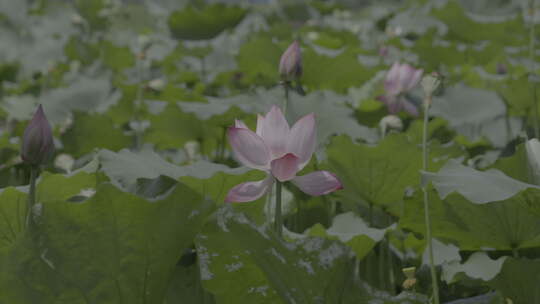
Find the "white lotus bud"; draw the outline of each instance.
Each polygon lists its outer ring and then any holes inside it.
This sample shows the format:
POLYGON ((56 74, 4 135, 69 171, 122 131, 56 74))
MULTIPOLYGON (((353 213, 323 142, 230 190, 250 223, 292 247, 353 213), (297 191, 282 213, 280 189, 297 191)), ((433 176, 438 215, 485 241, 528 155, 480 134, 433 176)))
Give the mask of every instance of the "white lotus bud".
POLYGON ((79 194, 79 196, 82 196, 88 198, 92 197, 96 192, 96 190, 92 188, 85 188, 87 189, 82 189, 79 194))
POLYGON ((80 71, 81 67, 81 62, 77 60, 75 60, 70 62, 70 72, 77 73, 80 71))
POLYGON ((75 162, 73 157, 72 156, 68 154, 63 153, 59 155, 55 159, 54 163, 55 167, 56 167, 63 170, 69 174, 72 170, 75 162))
POLYGON ((307 33, 307 38, 310 40, 314 41, 318 39, 319 38, 319 34, 316 32, 312 31, 307 33))
POLYGON ((438 73, 434 72, 430 74, 427 74, 423 77, 421 81, 421 85, 424 91, 425 97, 429 97, 433 96, 433 94, 437 89, 441 83, 440 76, 438 73))
POLYGON ((74 14, 71 16, 71 20, 72 24, 79 26, 84 24, 84 19, 78 14, 74 14))
POLYGON ((400 131, 403 129, 403 123, 401 119, 398 116, 394 115, 388 115, 384 117, 380 121, 379 125, 381 129, 381 134, 384 136, 386 134, 387 130, 391 130, 392 129, 400 131))
POLYGON ((192 161, 197 159, 199 154, 200 146, 200 144, 196 141, 189 141, 185 143, 184 148, 187 155, 189 161, 192 161))
POLYGON ((534 183, 540 185, 540 143, 538 139, 534 138, 527 141, 525 145, 526 149, 527 157, 529 165, 531 175, 533 179, 534 183))
POLYGON ((156 79, 154 79, 148 82, 148 87, 153 90, 158 91, 160 91, 165 87, 166 83, 164 79, 158 78, 156 79))
POLYGON ((137 38, 137 43, 143 53, 145 51, 151 46, 152 42, 152 41, 150 37, 146 35, 139 35, 137 38))

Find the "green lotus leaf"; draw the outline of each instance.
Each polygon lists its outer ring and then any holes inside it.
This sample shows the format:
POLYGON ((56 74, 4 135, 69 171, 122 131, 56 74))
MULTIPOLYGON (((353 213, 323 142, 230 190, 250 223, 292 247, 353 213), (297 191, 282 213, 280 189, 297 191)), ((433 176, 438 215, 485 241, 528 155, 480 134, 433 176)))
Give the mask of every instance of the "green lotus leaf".
POLYGON ((189 5, 179 11, 175 11, 169 16, 168 23, 170 29, 174 37, 178 39, 199 40, 209 39, 213 38, 226 29, 236 26, 242 20, 246 13, 245 9, 235 6, 230 6, 220 3, 203 6, 205 8, 199 8, 189 5))

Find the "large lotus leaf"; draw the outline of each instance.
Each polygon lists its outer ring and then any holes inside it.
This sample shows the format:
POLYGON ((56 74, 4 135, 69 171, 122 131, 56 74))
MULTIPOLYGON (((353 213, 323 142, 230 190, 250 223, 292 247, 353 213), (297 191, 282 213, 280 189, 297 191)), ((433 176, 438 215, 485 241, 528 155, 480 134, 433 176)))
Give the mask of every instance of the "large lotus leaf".
POLYGON ((442 278, 448 283, 452 283, 456 282, 461 274, 463 274, 472 279, 478 279, 486 282, 491 280, 499 274, 507 257, 501 257, 495 260, 491 259, 488 255, 483 252, 475 252, 463 264, 458 261, 453 261, 442 266, 443 271, 442 278))
POLYGON ((108 25, 108 20, 105 15, 102 14, 103 10, 106 9, 106 4, 107 4, 105 0, 74 0, 74 5, 77 10, 78 14, 85 20, 92 31, 102 31, 106 29, 108 25))
POLYGON ((446 119, 452 129, 474 141, 480 140, 482 137, 486 137, 495 147, 503 147, 508 142, 514 139, 520 133, 522 123, 520 119, 506 117, 506 107, 504 102, 495 92, 467 87, 461 84, 446 88, 442 96, 434 98, 430 114, 446 119))
POLYGON ((432 15, 444 23, 448 26, 447 38, 472 43, 485 40, 492 41, 497 41, 505 46, 510 45, 519 45, 526 44, 528 31, 519 15, 514 15, 509 18, 501 18, 469 14, 462 7, 457 0, 451 0, 445 5, 432 11, 432 15), (508 35, 508 33, 514 33, 514 35, 508 35))
POLYGON ((507 298, 511 299, 513 304, 535 304, 540 303, 540 290, 538 287, 538 283, 540 280, 540 260, 523 258, 518 259, 514 258, 507 258, 502 268, 502 271, 494 279, 489 282, 490 286, 498 290, 507 298))
POLYGON ((327 230, 321 224, 317 224, 306 233, 311 236, 316 236, 339 240, 351 248, 359 259, 363 259, 374 247, 377 243, 383 239, 386 232, 386 229, 371 228, 359 217, 352 212, 347 212, 334 217, 332 224, 327 230))
POLYGON ((443 199, 453 192, 458 192, 470 201, 477 204, 483 204, 496 201, 500 201, 508 199, 527 189, 531 189, 530 193, 538 193, 540 196, 540 187, 513 179, 496 169, 492 169, 485 171, 479 171, 461 164, 455 160, 449 160, 446 164, 438 173, 426 172, 422 173, 423 182, 427 183, 431 182, 437 190, 441 198, 443 199))
POLYGON ((8 117, 20 120, 30 119, 38 103, 43 104, 44 110, 50 123, 55 124, 65 123, 72 111, 88 111, 102 113, 106 111, 112 104, 116 103, 120 96, 119 92, 112 92, 112 88, 109 75, 101 75, 99 79, 83 75, 79 75, 73 81, 69 83, 67 87, 57 88, 46 91, 37 99, 27 95, 23 95, 19 97, 13 97, 1 107, 8 113, 8 117))
MULTIPOLYGON (((290 94, 290 98, 286 113, 287 118, 291 125, 301 117, 310 113, 315 113, 317 121, 318 139, 320 147, 333 135, 344 134, 348 135, 352 138, 374 143, 379 138, 376 131, 360 124, 354 119, 354 111, 348 107, 346 103, 349 98, 329 91, 316 91, 304 96, 290 94)), ((234 118, 229 115, 235 113, 230 111, 234 106, 246 113, 250 113, 252 119, 257 114, 265 114, 270 108, 272 104, 284 108, 284 94, 281 86, 270 90, 259 89, 253 94, 239 95, 227 98, 216 98, 208 97, 208 103, 182 102, 178 103, 183 112, 192 113, 199 119, 223 122, 226 117, 230 117, 229 124, 232 124, 234 118)))
POLYGON ((534 101, 538 93, 538 83, 534 80, 530 79, 528 73, 531 68, 525 64, 526 71, 520 71, 505 78, 496 84, 497 91, 502 96, 503 96, 508 105, 508 110, 510 115, 515 116, 526 117, 529 126, 534 126, 535 116, 535 112, 539 112, 540 106, 534 101))
POLYGON ((198 8, 191 5, 186 6, 182 10, 171 13, 168 20, 169 27, 174 37, 178 39, 197 40, 201 40, 213 38, 226 29, 236 26, 243 18, 246 13, 245 9, 235 6, 230 6, 220 3, 205 5, 203 8, 198 8))
POLYGON ((150 115, 147 117, 151 125, 144 135, 145 141, 155 144, 157 148, 164 149, 177 148, 182 147, 187 141, 200 141, 204 144, 200 151, 212 152, 217 146, 222 137, 222 129, 212 125, 208 125, 196 118, 193 114, 184 112, 180 108, 175 105, 169 104, 161 112, 150 115))
MULTIPOLYGON (((63 201, 48 201, 42 203, 36 226, 11 240, 0 256, 0 282, 3 300, 7 299, 9 303, 119 303, 125 301, 132 303, 162 303, 174 268, 185 248, 191 243, 194 235, 199 229, 210 205, 204 202, 202 197, 183 185, 179 185, 165 198, 151 202, 139 197, 121 191, 111 185, 101 185, 93 197, 82 203, 71 203, 63 201)), ((15 224, 18 219, 11 219, 15 224)))
POLYGON ((202 287, 200 283, 200 274, 198 265, 194 264, 189 266, 180 264, 175 267, 174 273, 170 282, 168 292, 163 304, 201 303, 210 304, 216 303, 213 300, 213 296, 202 287))
POLYGON ((357 58, 357 51, 351 48, 344 51, 343 53, 332 58, 328 56, 318 54, 314 51, 310 49, 305 50, 303 54, 303 67, 304 71, 302 79, 302 83, 311 89, 328 90, 333 90, 337 92, 344 93, 351 87, 357 86, 367 81, 375 75, 378 70, 362 65, 357 58))
POLYGON ((105 40, 96 46, 100 49, 104 65, 110 68, 114 71, 120 71, 127 68, 132 67, 135 63, 135 56, 133 55, 128 47, 118 46, 110 41, 105 40))
POLYGON ((109 149, 116 151, 132 145, 134 138, 126 135, 120 127, 114 125, 109 116, 101 114, 89 114, 77 112, 74 116, 74 124, 61 136, 64 146, 64 151, 76 157, 79 157, 91 152, 97 148, 109 149), (107 137, 102 135, 107 133, 107 137))
POLYGON ((425 182, 432 182, 441 197, 445 198, 449 193, 458 192, 470 201, 476 204, 483 204, 495 201, 500 201, 505 200, 514 202, 522 207, 527 208, 536 216, 540 217, 540 206, 537 202, 540 197, 540 187, 535 184, 525 183, 520 180, 533 180, 531 169, 533 169, 536 158, 531 152, 527 153, 532 157, 528 159, 524 148, 520 146, 512 157, 500 159, 494 168, 500 168, 511 173, 519 179, 514 179, 508 176, 496 169, 492 169, 482 172, 469 167, 464 166, 454 160, 450 160, 438 173, 432 173, 424 172, 422 177, 425 182))
MULTIPOLYGON (((223 204, 228 193, 234 186, 246 182, 262 180, 266 176, 263 172, 256 170, 249 170, 244 168, 224 170, 220 172, 216 170, 212 175, 196 177, 196 175, 192 176, 184 176, 180 178, 180 181, 204 196, 210 198, 218 204, 223 204)), ((266 195, 255 201, 244 203, 237 203, 233 204, 235 209, 247 213, 255 221, 260 224, 268 222, 268 217, 270 213, 265 209, 269 198, 266 195)), ((286 207, 286 200, 282 206, 285 215, 286 207)))
POLYGON ((204 286, 216 296, 217 303, 236 303, 245 302, 270 303, 311 302, 318 298, 324 299, 324 293, 342 271, 347 263, 348 251, 341 245, 321 239, 311 239, 296 243, 286 244, 278 240, 273 233, 267 232, 265 227, 258 227, 249 221, 243 214, 235 213, 229 208, 222 208, 216 216, 216 221, 207 225, 198 238, 196 246, 200 256, 199 265, 204 286), (222 281, 233 281, 237 284, 225 286, 222 281))
POLYGON ((281 48, 272 41, 272 37, 264 34, 260 34, 248 41, 241 46, 237 57, 238 67, 241 72, 242 70, 242 82, 255 84, 268 85, 277 85, 279 81, 279 62, 281 54, 285 51, 286 47, 281 48))
POLYGON ((516 148, 514 153, 510 156, 500 158, 493 164, 492 168, 500 170, 513 179, 521 181, 525 183, 534 184, 534 181, 531 169, 534 168, 534 164, 530 163, 533 159, 529 157, 525 144, 519 144, 516 148))
POLYGON ((203 286, 214 294, 217 303, 332 303, 339 299, 340 303, 366 303, 371 300, 381 303, 424 303, 424 298, 403 294, 394 298, 382 292, 376 291, 352 278, 352 272, 349 266, 349 250, 335 241, 329 241, 321 238, 305 237, 289 242, 280 241, 266 226, 256 226, 243 214, 234 212, 231 208, 225 207, 218 211, 214 220, 207 224, 197 239, 196 245, 199 256, 199 264, 203 286), (235 282, 235 284, 226 284, 222 282, 235 282))
MULTIPOLYGON (((372 146, 364 144, 355 144, 348 138, 344 136, 336 137, 327 148, 328 163, 331 169, 343 182, 344 189, 337 193, 350 203, 357 204, 362 202, 390 208, 390 211, 397 215, 401 213, 401 202, 407 187, 420 185, 420 169, 422 168, 421 147, 416 144, 410 142, 405 134, 391 134, 386 137, 376 146, 372 146)), ((448 157, 454 153, 451 149, 442 149, 436 143, 431 143, 437 153, 431 153, 430 167, 434 168, 440 166, 436 159, 448 157)))
POLYGON ((152 150, 142 150, 138 152, 133 152, 125 149, 116 153, 108 150, 101 150, 99 153, 99 159, 102 166, 101 168, 112 181, 128 189, 133 190, 138 178, 153 179, 163 175, 173 179, 177 179, 183 176, 191 176, 198 179, 205 179, 210 177, 219 172, 229 174, 240 174, 246 171, 242 168, 238 169, 232 169, 224 165, 201 160, 189 165, 179 166, 168 162, 152 150))
POLYGON ((94 172, 87 172, 80 170, 69 175, 53 174, 46 172, 42 173, 38 182, 36 194, 37 201, 41 202, 57 200, 66 200, 79 194, 82 190, 95 189, 97 179, 94 172))
MULTIPOLYGON (((515 248, 526 248, 540 246, 540 224, 539 217, 533 214, 527 209, 523 207, 523 201, 527 199, 527 191, 522 192, 506 200, 481 205, 472 203, 458 193, 449 194, 445 199, 440 199, 436 191, 432 190, 428 192, 433 236, 442 240, 456 242, 461 250, 479 250, 483 248, 491 248, 499 250, 511 250, 515 248)), ((423 196, 421 191, 417 191, 414 195, 406 199, 404 203, 404 215, 400 220, 401 227, 421 234, 425 234, 423 196)))
POLYGON ((75 32, 74 28, 70 25, 70 17, 73 13, 73 9, 65 5, 58 5, 47 8, 41 13, 44 15, 28 14, 28 3, 21 1, 14 3, 3 1, 0 9, 5 11, 8 24, 3 23, 0 32, 3 38, 0 50, 0 58, 2 62, 16 62, 20 65, 20 69, 22 76, 29 77, 35 72, 40 71, 47 74, 52 65, 64 59, 63 47, 71 34, 75 32))

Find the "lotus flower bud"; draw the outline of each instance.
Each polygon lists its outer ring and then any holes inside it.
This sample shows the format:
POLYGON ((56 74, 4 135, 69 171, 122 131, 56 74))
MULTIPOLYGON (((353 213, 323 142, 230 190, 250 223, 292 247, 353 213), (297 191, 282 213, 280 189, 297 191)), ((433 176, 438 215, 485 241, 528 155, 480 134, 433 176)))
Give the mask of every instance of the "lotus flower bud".
POLYGON ((166 83, 164 79, 158 78, 156 79, 154 79, 148 82, 148 87, 153 90, 156 91, 161 91, 165 87, 166 83))
POLYGON ((38 108, 29 124, 24 132, 21 151, 21 157, 25 163, 33 165, 40 165, 46 163, 52 156, 54 152, 54 145, 51 127, 44 113, 42 106, 40 104, 38 108))
POLYGON ((301 77, 302 73, 302 65, 301 52, 299 42, 295 40, 282 55, 280 60, 279 71, 281 78, 285 81, 290 81, 296 78, 301 77))
POLYGON ((72 24, 77 25, 75 26, 80 26, 84 24, 84 19, 78 14, 74 14, 71 16, 71 20, 72 24))
POLYGON ((500 75, 504 75, 508 73, 508 68, 506 64, 504 63, 498 63, 496 67, 496 73, 500 75))
POLYGON ((403 123, 401 119, 398 116, 394 115, 388 115, 384 117, 380 121, 379 125, 381 129, 381 134, 382 132, 383 136, 385 135, 387 130, 394 129, 400 131, 403 129, 403 123))
POLYGON ((200 144, 196 141, 189 141, 185 143, 184 147, 187 157, 190 162, 198 159, 199 158, 200 144))
POLYGON ((540 184, 540 140, 534 138, 527 141, 525 145, 528 161, 528 163, 533 180, 533 183, 540 184))
POLYGON ((149 36, 145 35, 139 35, 137 38, 137 43, 139 47, 143 50, 145 50, 149 48, 151 46, 152 42, 151 38, 149 36))
POLYGON ((436 91, 440 84, 441 83, 439 74, 435 72, 432 73, 427 75, 422 78, 421 84, 424 91, 425 96, 430 98, 432 97, 434 92, 436 91))
POLYGON ((75 163, 75 161, 73 157, 68 154, 63 153, 57 156, 54 162, 54 166, 57 168, 61 169, 68 173, 72 173, 71 172, 75 163))

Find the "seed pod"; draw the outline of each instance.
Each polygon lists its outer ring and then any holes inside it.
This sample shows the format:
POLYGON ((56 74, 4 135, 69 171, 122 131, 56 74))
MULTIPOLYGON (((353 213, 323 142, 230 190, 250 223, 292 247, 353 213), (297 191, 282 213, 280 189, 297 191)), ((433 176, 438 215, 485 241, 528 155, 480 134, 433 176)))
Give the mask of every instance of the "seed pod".
POLYGON ((31 165, 41 165, 50 160, 54 152, 54 145, 51 127, 44 113, 42 106, 40 104, 32 119, 25 130, 23 137, 21 151, 21 157, 23 161, 31 165))

